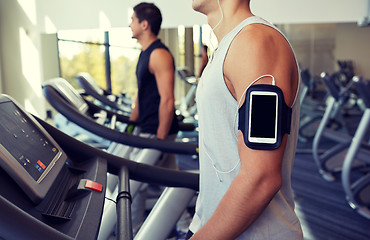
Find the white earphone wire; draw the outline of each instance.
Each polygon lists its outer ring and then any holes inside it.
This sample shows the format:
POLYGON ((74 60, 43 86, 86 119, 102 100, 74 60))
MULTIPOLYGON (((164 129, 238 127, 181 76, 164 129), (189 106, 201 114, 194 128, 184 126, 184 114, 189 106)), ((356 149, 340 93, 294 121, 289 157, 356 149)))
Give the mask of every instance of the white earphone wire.
POLYGON ((210 31, 209 39, 210 45, 211 45, 213 49, 215 49, 214 45, 213 45, 211 40, 212 34, 213 32, 214 34, 214 31, 221 23, 224 17, 223 11, 220 4, 220 0, 218 0, 218 5, 221 15, 221 17, 218 23, 213 27, 211 33, 210 31))

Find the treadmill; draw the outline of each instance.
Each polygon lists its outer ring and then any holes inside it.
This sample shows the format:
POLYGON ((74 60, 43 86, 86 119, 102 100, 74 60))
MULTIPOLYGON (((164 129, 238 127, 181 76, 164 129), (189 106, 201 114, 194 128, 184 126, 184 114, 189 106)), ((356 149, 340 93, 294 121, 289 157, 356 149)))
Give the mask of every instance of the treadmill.
POLYGON ((77 73, 76 78, 78 83, 84 90, 86 95, 87 95, 91 96, 99 101, 105 105, 109 106, 112 110, 121 111, 126 113, 130 113, 131 111, 130 105, 134 102, 123 96, 117 96, 110 93, 104 90, 98 86, 93 78, 89 73, 85 72, 82 72, 78 74, 77 73))
MULTIPOLYGON (((74 89, 66 80, 59 78, 47 81, 43 86, 43 91, 50 104, 58 111, 71 121, 85 129, 90 131, 119 145, 123 144, 133 147, 145 148, 140 156, 136 161, 152 165, 154 165, 159 156, 160 152, 169 152, 178 154, 197 155, 197 144, 184 143, 164 140, 157 140, 139 137, 123 132, 115 130, 116 123, 112 124, 110 120, 104 125, 105 120, 93 119, 99 109, 99 115, 107 116, 107 119, 115 119, 122 121, 121 118, 115 118, 115 113, 110 112, 102 114, 106 110, 99 107, 89 105, 85 111, 80 111, 80 105, 87 105, 84 101, 74 89)), ((100 232, 99 239, 105 239, 113 231, 113 227, 115 223, 114 210, 112 207, 107 207, 103 216, 103 230, 100 232)), ((182 196, 178 202, 178 209, 183 211, 195 195, 195 191, 189 191, 184 194, 184 191, 166 191, 165 195, 172 195, 169 201, 172 201, 179 196, 182 196)), ((159 234, 162 234, 164 229, 169 230, 177 221, 176 216, 182 212, 174 214, 174 211, 169 211, 164 207, 167 217, 168 223, 156 229, 163 229, 159 234)), ((109 178, 109 193, 115 195, 116 183, 114 179, 109 178)), ((140 186, 131 184, 131 190, 134 198, 140 186)), ((144 232, 146 234, 153 235, 153 230, 144 232)), ((157 211, 163 212, 156 207, 157 211)), ((142 234, 139 232, 139 236, 142 234)), ((142 239, 146 239, 144 236, 142 239)))
POLYGON ((0 182, 2 186, 0 190, 0 238, 9 239, 97 239, 105 197, 107 172, 119 175, 119 193, 116 200, 117 210, 117 239, 132 239, 130 203, 131 199, 128 181, 130 179, 174 187, 182 187, 197 191, 199 176, 195 173, 183 172, 155 167, 133 162, 108 153, 83 143, 67 135, 40 119, 27 113, 20 105, 9 96, 0 95, 0 127, 2 131, 0 138, 0 182))

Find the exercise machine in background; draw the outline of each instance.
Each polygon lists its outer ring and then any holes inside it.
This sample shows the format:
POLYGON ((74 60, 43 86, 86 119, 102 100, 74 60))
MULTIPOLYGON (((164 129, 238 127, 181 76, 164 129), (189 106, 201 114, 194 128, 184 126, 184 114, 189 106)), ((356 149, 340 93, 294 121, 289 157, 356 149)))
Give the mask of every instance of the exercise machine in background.
POLYGON ((85 90, 83 95, 92 97, 98 101, 102 104, 110 107, 112 111, 121 111, 124 113, 130 114, 132 109, 131 108, 133 101, 124 94, 118 96, 110 93, 99 87, 96 82, 90 74, 85 72, 81 72, 75 76, 79 85, 85 90))
POLYGON ((370 82, 364 80, 358 76, 353 77, 353 82, 359 95, 362 99, 366 107, 356 131, 352 139, 346 155, 344 159, 341 175, 341 179, 348 203, 356 212, 370 220, 370 144, 369 140, 370 108, 370 82), (358 168, 359 164, 359 161, 361 168, 358 168))
POLYGON ((330 128, 332 119, 338 120, 340 116, 340 111, 341 109, 348 99, 348 92, 352 84, 351 82, 345 87, 341 88, 337 86, 333 80, 333 76, 322 72, 321 77, 327 88, 329 94, 326 100, 326 107, 325 112, 321 120, 313 140, 312 149, 313 157, 321 175, 326 181, 334 181, 337 175, 341 173, 343 156, 346 152, 352 138, 346 130, 342 128, 342 132, 336 129, 334 130, 330 128), (322 145, 324 138, 333 142, 334 144, 332 145, 323 152, 320 151, 320 145, 322 145))

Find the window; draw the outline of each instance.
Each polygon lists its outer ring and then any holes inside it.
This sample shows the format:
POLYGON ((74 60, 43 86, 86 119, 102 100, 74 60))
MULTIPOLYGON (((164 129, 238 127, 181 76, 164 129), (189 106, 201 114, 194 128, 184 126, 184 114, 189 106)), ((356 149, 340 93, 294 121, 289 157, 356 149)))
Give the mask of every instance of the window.
POLYGON ((58 43, 61 72, 62 77, 69 81, 76 89, 80 88, 74 76, 81 72, 88 72, 102 89, 107 89, 106 68, 107 61, 109 61, 111 73, 109 80, 111 85, 113 94, 119 94, 124 92, 133 98, 136 94, 136 83, 135 70, 138 56, 140 52, 135 39, 131 39, 131 30, 128 28, 121 28, 108 31, 109 41, 107 44, 105 37, 105 32, 101 30, 80 30, 62 31, 58 33, 58 43), (110 57, 106 60, 106 50, 108 50, 110 57))

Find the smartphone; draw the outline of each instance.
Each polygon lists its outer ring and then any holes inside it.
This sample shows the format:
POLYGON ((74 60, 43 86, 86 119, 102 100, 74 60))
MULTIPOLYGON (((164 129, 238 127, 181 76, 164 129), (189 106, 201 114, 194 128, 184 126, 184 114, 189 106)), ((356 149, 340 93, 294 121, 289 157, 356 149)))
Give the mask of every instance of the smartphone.
POLYGON ((276 92, 264 91, 252 91, 249 96, 250 97, 249 102, 249 119, 248 138, 249 142, 256 143, 263 143, 274 144, 277 142, 278 106, 278 96, 276 92))

